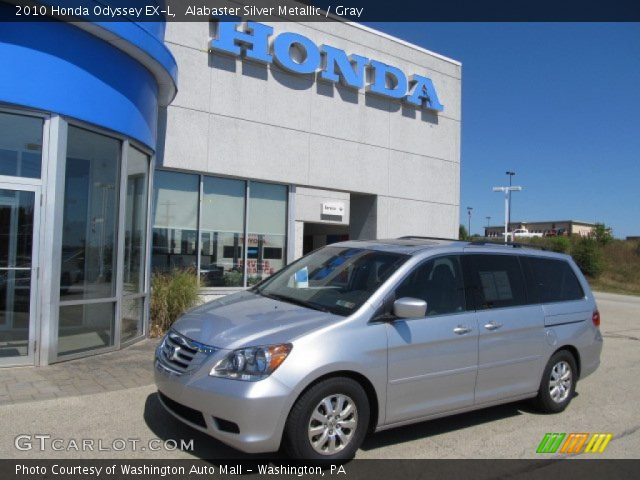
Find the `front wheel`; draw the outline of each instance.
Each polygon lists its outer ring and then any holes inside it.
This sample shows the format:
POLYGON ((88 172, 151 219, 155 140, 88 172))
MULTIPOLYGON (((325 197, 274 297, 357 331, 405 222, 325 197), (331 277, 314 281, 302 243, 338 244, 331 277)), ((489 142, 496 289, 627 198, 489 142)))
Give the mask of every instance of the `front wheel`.
POLYGON ((291 411, 285 429, 284 447, 289 456, 296 459, 305 459, 331 462, 332 461, 352 459, 367 433, 370 414, 369 403, 365 391, 359 383, 349 378, 339 377, 325 380, 313 386, 298 399, 291 411))
POLYGON ((537 408, 543 412, 548 413, 558 413, 564 410, 570 402, 574 394, 577 380, 577 368, 574 356, 569 352, 565 350, 561 350, 553 355, 549 361, 544 371, 538 394, 534 401, 537 408))

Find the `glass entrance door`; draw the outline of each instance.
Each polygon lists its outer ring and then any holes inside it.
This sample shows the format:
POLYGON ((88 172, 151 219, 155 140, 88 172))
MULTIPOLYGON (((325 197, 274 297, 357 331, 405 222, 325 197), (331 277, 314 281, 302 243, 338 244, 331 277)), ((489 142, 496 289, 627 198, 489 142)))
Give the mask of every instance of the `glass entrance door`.
POLYGON ((39 198, 39 186, 19 186, 0 183, 0 366, 34 364, 36 303, 37 295, 37 234, 39 198))

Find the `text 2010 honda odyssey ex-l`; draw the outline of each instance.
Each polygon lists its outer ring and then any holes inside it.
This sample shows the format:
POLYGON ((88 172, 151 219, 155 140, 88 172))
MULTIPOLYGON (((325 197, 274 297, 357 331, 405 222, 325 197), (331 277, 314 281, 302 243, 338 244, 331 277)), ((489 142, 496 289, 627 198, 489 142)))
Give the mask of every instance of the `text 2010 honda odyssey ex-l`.
POLYGON ((322 248, 304 257, 253 288, 197 307, 179 318, 156 351, 155 378, 162 404, 177 418, 244 452, 269 452, 284 447, 294 458, 340 460, 352 457, 368 432, 532 397, 542 411, 554 413, 567 408, 578 382, 598 368, 602 344, 599 314, 589 286, 569 256, 510 246, 414 238, 368 242, 350 241, 322 248))

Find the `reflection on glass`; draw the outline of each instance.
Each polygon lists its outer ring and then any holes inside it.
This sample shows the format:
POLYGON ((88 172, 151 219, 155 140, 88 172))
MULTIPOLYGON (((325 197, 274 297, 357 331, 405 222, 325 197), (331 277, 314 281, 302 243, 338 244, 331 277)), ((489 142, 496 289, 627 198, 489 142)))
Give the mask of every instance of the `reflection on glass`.
POLYGON ((250 187, 247 258, 247 284, 252 285, 271 275, 283 267, 286 261, 285 241, 286 237, 286 224, 287 190, 286 186, 256 182, 251 182, 250 187))
POLYGON ((175 268, 196 268, 197 222, 199 183, 199 177, 195 175, 164 171, 156 171, 154 179, 154 193, 153 204, 155 209, 152 245, 152 267, 154 271, 169 271, 175 268))
POLYGON ((115 303, 103 303, 80 305, 61 306, 59 314, 58 355, 67 355, 112 346, 114 342, 115 303))
POLYGON ((16 176, 34 178, 40 178, 41 174, 42 139, 43 120, 39 118, 5 113, 0 113, 0 175, 16 176))
POLYGON ((125 293, 140 293, 144 291, 144 270, 146 235, 147 195, 149 161, 148 156, 130 146, 128 153, 125 216, 125 233, 123 285, 125 293))
POLYGON ((203 178, 203 194, 201 214, 201 286, 243 286, 242 252, 244 241, 245 181, 208 177, 203 178))
POLYGON ((120 141, 75 127, 70 126, 68 132, 62 246, 61 289, 61 300, 89 299, 111 297, 115 295, 116 237, 118 205, 118 175, 120 159, 120 141))
POLYGON ((143 334, 144 308, 144 298, 138 298, 134 299, 127 299, 123 300, 121 308, 121 343, 138 337, 143 334))
POLYGON ((0 189, 0 357, 24 356, 28 354, 31 284, 31 268, 35 193, 0 189))

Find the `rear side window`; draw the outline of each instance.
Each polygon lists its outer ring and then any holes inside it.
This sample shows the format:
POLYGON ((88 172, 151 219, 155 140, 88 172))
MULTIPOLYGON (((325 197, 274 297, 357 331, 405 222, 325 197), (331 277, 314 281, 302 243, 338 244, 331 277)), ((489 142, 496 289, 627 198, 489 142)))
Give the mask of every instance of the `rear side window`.
POLYGON ((523 262, 528 266, 527 273, 528 287, 533 297, 539 303, 547 303, 576 300, 584 298, 584 292, 572 268, 566 261, 539 257, 523 257, 523 262))
POLYGON ((510 255, 469 255, 465 256, 469 268, 471 289, 475 294, 476 309, 502 308, 527 304, 527 299, 523 274, 517 257, 510 255))

